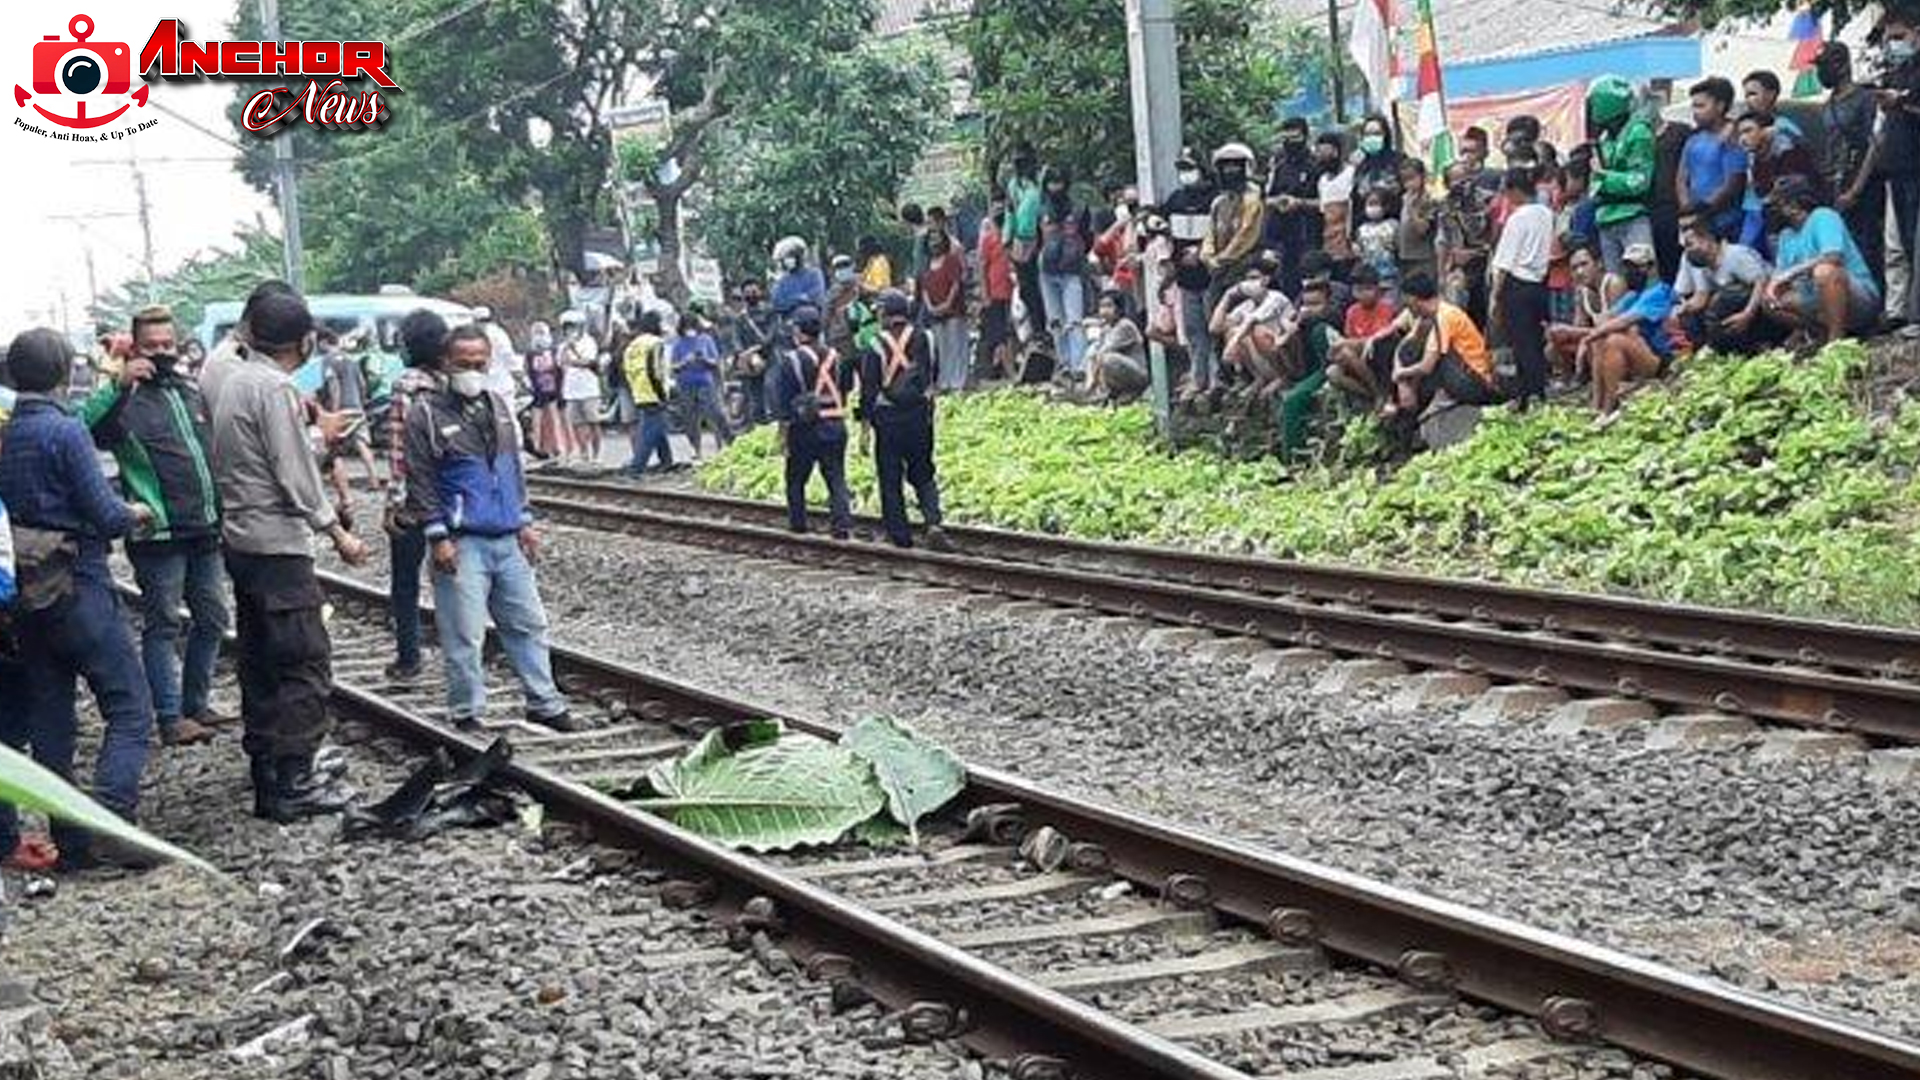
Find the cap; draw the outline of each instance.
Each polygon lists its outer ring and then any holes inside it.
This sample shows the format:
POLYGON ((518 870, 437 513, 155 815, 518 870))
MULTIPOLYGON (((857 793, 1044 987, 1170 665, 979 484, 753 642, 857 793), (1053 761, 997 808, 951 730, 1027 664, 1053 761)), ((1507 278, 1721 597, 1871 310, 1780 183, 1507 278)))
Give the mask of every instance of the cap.
POLYGON ((804 305, 795 309, 791 316, 791 323, 796 330, 809 337, 817 337, 822 331, 822 316, 818 309, 810 305, 804 305))
POLYGON ((1635 243, 1627 246, 1623 251, 1622 258, 1624 262, 1637 265, 1652 265, 1657 263, 1657 253, 1652 245, 1644 243, 1635 243))
POLYGON ((877 305, 882 316, 888 318, 902 318, 911 316, 911 304, 905 293, 897 289, 887 289, 879 294, 877 305))
POLYGON ((1236 161, 1250 164, 1256 159, 1253 151, 1245 143, 1225 143, 1213 153, 1213 162, 1218 165, 1231 161, 1236 161))
POLYGON ((577 310, 568 310, 561 315, 559 320, 562 326, 577 324, 584 324, 586 320, 584 314, 577 310))
POLYGON ((1818 204, 1817 194, 1809 178, 1799 174, 1788 174, 1777 179, 1764 201, 1767 206, 1782 206, 1791 204, 1808 205, 1818 204))

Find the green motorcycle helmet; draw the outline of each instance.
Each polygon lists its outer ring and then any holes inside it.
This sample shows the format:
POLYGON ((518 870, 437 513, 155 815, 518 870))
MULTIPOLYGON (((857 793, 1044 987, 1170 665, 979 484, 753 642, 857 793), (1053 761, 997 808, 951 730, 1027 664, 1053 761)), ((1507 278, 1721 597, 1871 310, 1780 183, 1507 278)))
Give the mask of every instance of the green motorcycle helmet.
POLYGON ((1601 131, 1616 129, 1630 117, 1633 103, 1634 91, 1631 82, 1623 76, 1605 75, 1594 80, 1588 88, 1586 105, 1587 119, 1590 130, 1601 131))

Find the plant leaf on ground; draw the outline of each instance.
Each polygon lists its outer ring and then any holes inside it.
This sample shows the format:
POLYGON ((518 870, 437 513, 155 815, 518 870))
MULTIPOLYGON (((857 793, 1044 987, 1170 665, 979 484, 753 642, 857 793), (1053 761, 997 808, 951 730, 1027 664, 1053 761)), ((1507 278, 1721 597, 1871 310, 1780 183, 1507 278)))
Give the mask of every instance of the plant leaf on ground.
POLYGON ((839 744, 869 763, 886 795, 888 812, 896 823, 905 826, 913 843, 919 843, 917 821, 958 796, 965 787, 965 771, 961 762, 943 747, 923 739, 905 725, 889 717, 875 717, 861 721, 842 735, 839 744))
MULTIPOLYGON (((1584 406, 1553 406, 1521 414, 1492 409, 1472 438, 1448 450, 1421 455, 1389 477, 1368 469, 1317 468, 1287 476, 1273 463, 1227 461, 1196 450, 1172 455, 1159 448, 1145 407, 1110 410, 1056 406, 1029 392, 1007 390, 945 398, 940 403, 938 467, 950 519, 1096 539, 1123 539, 1642 595, 1659 599, 1908 624, 1920 621, 1920 479, 1920 407, 1899 403, 1876 417, 1863 404, 1875 363, 1865 347, 1847 341, 1804 360, 1783 351, 1755 357, 1696 357, 1675 378, 1631 397, 1618 423, 1597 430, 1584 406)), ((779 499, 783 486, 781 458, 769 426, 744 437, 699 475, 702 486, 748 497, 779 499)), ((848 478, 865 510, 875 502, 871 458, 854 455, 848 478)))
POLYGON ((880 811, 887 799, 867 761, 838 745, 783 732, 778 724, 761 724, 740 740, 741 728, 710 731, 685 757, 654 767, 646 779, 654 797, 638 800, 636 804, 667 817, 683 828, 734 847, 761 852, 832 843, 880 811))
POLYGON ((0 800, 22 809, 34 810, 131 844, 157 857, 182 863, 210 873, 218 873, 212 866, 188 852, 146 833, 119 817, 28 757, 9 747, 0 744, 0 800))

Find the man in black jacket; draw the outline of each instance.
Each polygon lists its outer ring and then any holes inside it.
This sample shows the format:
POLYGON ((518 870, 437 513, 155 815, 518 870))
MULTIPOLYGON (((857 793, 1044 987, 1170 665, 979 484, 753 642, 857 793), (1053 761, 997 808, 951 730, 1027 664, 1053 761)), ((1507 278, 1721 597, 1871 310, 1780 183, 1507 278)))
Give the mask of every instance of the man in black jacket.
POLYGON ((228 620, 219 539, 219 501, 207 451, 209 414, 195 382, 182 372, 176 349, 174 318, 166 307, 153 306, 137 312, 132 323, 134 354, 116 379, 104 382, 79 410, 97 445, 115 454, 125 498, 153 511, 153 526, 129 539, 127 551, 141 594, 142 656, 161 738, 168 746, 185 745, 213 738, 209 700, 215 664, 228 620), (184 664, 177 647, 185 637, 184 664), (183 601, 190 619, 180 618, 183 601))
POLYGON ((903 481, 913 487, 926 524, 929 545, 939 550, 946 547, 934 459, 933 389, 934 373, 931 342, 926 333, 912 326, 910 302, 902 292, 889 289, 878 298, 884 328, 874 346, 862 355, 860 387, 860 419, 873 432, 875 463, 884 526, 889 542, 906 549, 914 546, 905 508, 903 481))
POLYGON ((792 319, 796 345, 771 374, 773 416, 779 422, 780 441, 786 456, 785 490, 790 530, 803 534, 808 531, 807 486, 816 467, 827 485, 833 537, 845 540, 851 535, 852 517, 845 468, 847 438, 846 413, 851 372, 836 349, 821 343, 822 321, 817 309, 801 308, 792 319))

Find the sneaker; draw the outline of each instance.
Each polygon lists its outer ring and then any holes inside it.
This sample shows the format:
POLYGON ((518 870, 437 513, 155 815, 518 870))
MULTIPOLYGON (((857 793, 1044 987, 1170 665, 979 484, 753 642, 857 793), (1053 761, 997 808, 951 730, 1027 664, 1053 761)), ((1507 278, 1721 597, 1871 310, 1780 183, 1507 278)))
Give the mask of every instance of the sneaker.
POLYGON ((217 728, 231 725, 237 722, 239 718, 237 714, 223 714, 210 707, 189 718, 203 728, 217 728))
POLYGON ((451 726, 458 732, 471 734, 481 732, 484 728, 483 724, 476 718, 471 716, 458 716, 451 719, 451 726))
POLYGON ((955 548, 943 527, 939 525, 931 525, 926 528, 925 533, 926 544, 929 549, 938 552, 953 552, 955 548))
POLYGON ((526 718, 529 723, 562 733, 571 733, 586 730, 587 725, 570 715, 569 711, 563 710, 552 715, 542 716, 529 712, 526 718))
POLYGON ((418 679, 422 673, 421 665, 417 662, 410 664, 406 664, 396 661, 385 666, 383 673, 386 679, 391 683, 411 683, 418 679))
POLYGON ((182 718, 160 728, 160 740, 166 747, 181 747, 209 741, 216 737, 216 732, 191 718, 182 718))

